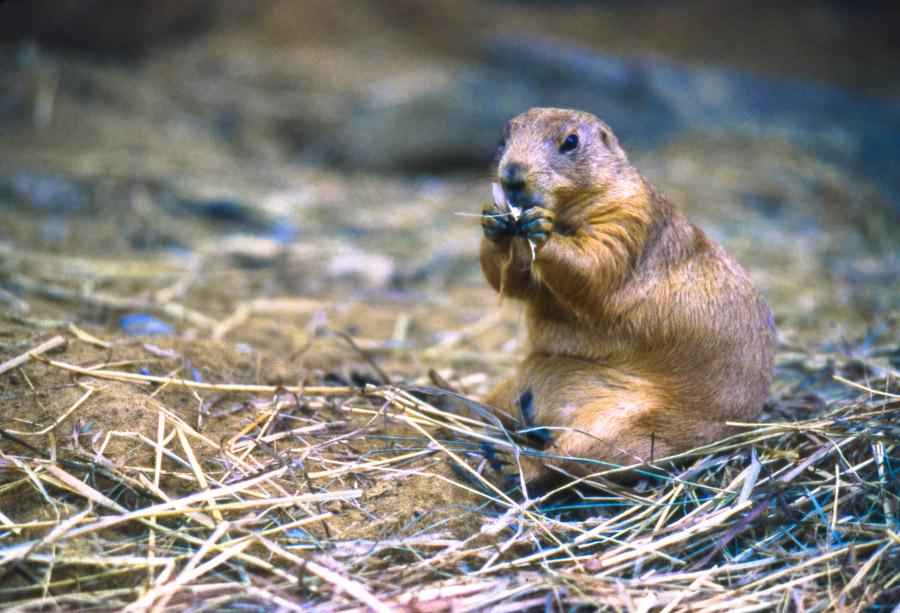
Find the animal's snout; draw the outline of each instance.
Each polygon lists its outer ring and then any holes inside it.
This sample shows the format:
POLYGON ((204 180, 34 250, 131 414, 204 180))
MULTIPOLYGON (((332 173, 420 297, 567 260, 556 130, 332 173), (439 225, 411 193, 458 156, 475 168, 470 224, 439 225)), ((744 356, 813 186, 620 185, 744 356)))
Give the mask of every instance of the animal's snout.
POLYGON ((507 194, 524 191, 526 184, 526 169, 523 164, 516 162, 512 162, 505 165, 500 174, 500 182, 507 194))
POLYGON ((541 204, 542 200, 540 194, 536 192, 533 184, 529 184, 528 174, 529 168, 524 163, 514 161, 503 165, 500 169, 498 178, 507 202, 512 205, 524 210, 541 204))

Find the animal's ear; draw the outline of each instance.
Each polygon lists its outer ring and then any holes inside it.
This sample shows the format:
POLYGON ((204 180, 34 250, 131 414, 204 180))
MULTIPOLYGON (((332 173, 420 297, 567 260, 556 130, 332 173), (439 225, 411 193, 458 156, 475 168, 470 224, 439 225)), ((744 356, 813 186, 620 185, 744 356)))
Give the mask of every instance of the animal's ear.
POLYGON ((615 135, 607 126, 604 125, 599 127, 599 135, 605 147, 609 150, 616 153, 620 152, 618 141, 615 135))
POLYGON ((611 140, 612 141, 610 132, 606 129, 601 127, 600 132, 601 139, 604 145, 608 148, 612 148, 611 140))

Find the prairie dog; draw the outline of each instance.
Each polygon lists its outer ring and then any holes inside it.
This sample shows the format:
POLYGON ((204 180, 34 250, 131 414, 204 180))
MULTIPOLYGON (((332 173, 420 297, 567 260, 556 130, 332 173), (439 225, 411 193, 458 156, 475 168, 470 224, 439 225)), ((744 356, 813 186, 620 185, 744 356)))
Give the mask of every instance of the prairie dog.
POLYGON ((523 458, 525 477, 533 482, 559 473, 583 476, 618 465, 642 464, 718 440, 731 432, 725 422, 754 420, 761 412, 771 382, 774 348, 774 323, 771 310, 741 267, 635 170, 608 125, 587 112, 536 107, 512 119, 505 127, 494 170, 499 200, 483 208, 481 262, 487 280, 502 296, 523 301, 528 338, 527 354, 514 375, 489 392, 486 403, 521 420, 527 427, 546 427, 548 444, 544 451, 561 459, 523 458), (592 463, 563 458, 588 458, 592 463))

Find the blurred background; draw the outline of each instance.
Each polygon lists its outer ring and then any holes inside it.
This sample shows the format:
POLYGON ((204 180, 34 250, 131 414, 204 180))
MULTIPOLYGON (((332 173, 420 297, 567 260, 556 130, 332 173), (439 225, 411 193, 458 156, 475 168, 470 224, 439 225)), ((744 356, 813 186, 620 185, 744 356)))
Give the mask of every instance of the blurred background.
POLYGON ((900 4, 893 2, 702 0, 663 1, 409 0, 382 2, 279 0, 10 0, 0 3, 0 304, 21 321, 68 320, 107 333, 147 333, 146 328, 129 329, 121 316, 149 312, 149 321, 186 335, 212 336, 272 349, 296 351, 305 337, 284 333, 322 321, 364 339, 431 346, 460 326, 477 326, 468 345, 477 351, 512 350, 518 322, 514 311, 483 324, 498 301, 483 281, 477 261, 478 221, 470 217, 490 198, 489 163, 504 120, 532 106, 578 107, 595 113, 610 124, 635 165, 741 261, 771 300, 785 343, 838 343, 896 329, 900 238, 900 4), (307 299, 277 321, 244 321, 239 329, 215 328, 243 305, 282 298, 307 299))

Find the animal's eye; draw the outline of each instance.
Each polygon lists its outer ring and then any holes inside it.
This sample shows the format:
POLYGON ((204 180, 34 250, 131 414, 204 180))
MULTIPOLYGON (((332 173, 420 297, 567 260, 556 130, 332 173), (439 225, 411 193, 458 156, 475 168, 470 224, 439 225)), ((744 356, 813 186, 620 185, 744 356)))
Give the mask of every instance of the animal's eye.
POLYGON ((560 144, 559 151, 561 153, 565 153, 570 152, 577 148, 579 141, 577 134, 571 134, 566 137, 561 145, 560 144))

